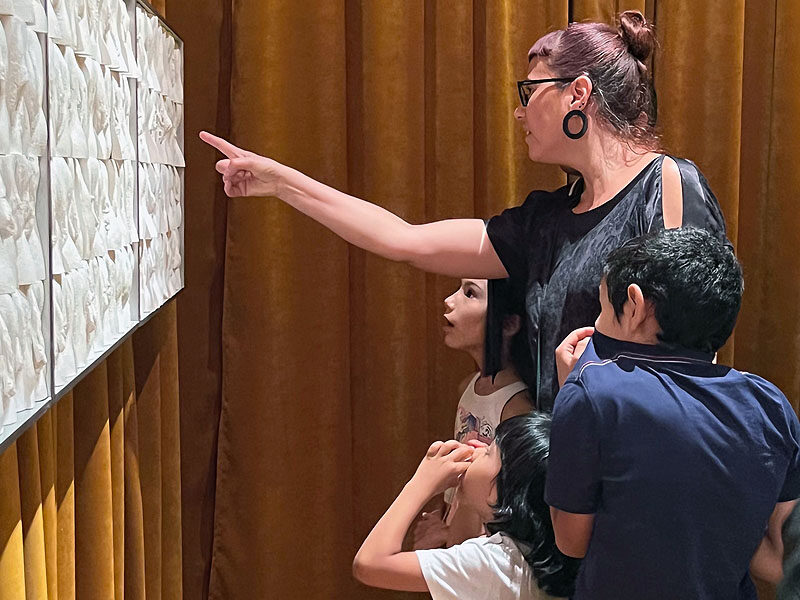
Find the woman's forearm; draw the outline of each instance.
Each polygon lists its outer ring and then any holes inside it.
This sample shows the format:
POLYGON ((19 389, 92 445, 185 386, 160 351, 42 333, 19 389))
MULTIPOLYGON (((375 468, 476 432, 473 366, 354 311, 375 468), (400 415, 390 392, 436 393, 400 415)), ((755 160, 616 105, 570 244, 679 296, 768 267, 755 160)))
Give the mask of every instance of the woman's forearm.
POLYGON ((319 222, 350 243, 390 260, 406 263, 426 271, 458 277, 500 278, 507 275, 486 234, 484 223, 479 219, 454 219, 419 225, 412 225, 393 213, 379 206, 344 193, 315 180, 296 170, 287 167, 282 174, 279 196, 283 201, 319 222))
POLYGON ((507 276, 506 271, 487 236, 483 221, 479 219, 455 219, 413 226, 396 215, 378 206, 336 190, 276 161, 235 146, 226 140, 204 131, 200 133, 201 139, 221 152, 226 158, 217 162, 216 169, 222 175, 225 192, 229 197, 276 196, 288 204, 319 222, 350 243, 388 259, 407 263, 423 270, 456 277, 503 278, 507 276))
POLYGON ((324 184, 298 171, 287 167, 282 182, 280 197, 283 201, 319 222, 350 243, 391 260, 407 261, 410 255, 411 238, 413 226, 398 216, 376 205, 347 194, 324 184))

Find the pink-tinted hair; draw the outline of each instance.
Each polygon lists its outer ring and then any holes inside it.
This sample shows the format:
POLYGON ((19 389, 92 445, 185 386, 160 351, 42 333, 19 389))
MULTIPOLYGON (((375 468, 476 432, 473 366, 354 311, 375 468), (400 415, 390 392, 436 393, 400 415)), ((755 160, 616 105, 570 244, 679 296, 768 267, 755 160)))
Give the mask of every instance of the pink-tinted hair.
POLYGON ((655 127, 657 107, 652 78, 644 63, 655 48, 656 40, 653 28, 638 11, 625 11, 619 15, 619 27, 615 28, 607 24, 594 22, 572 23, 565 29, 548 33, 535 43, 527 55, 529 59, 542 58, 557 77, 576 77, 587 74, 593 85, 591 97, 596 106, 598 117, 612 128, 622 139, 648 149, 657 149, 659 144, 655 127))

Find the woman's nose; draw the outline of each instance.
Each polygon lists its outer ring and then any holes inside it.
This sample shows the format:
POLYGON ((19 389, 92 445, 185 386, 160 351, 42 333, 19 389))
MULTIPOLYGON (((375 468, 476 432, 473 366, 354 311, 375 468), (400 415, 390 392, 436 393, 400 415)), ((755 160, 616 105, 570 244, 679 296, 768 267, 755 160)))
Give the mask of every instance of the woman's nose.
POLYGON ((520 106, 518 106, 514 109, 513 113, 514 117, 518 120, 522 120, 523 119, 525 115, 525 111, 524 107, 520 106))

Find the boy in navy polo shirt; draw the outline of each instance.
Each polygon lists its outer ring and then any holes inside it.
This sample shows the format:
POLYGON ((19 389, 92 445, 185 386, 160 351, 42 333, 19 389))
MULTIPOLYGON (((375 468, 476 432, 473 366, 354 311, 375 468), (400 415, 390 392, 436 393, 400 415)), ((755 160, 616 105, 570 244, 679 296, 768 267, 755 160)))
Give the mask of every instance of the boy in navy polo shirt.
POLYGON ((791 406, 777 388, 760 377, 713 363, 715 353, 731 335, 739 309, 743 287, 741 269, 732 251, 701 229, 673 229, 637 238, 609 255, 599 293, 602 310, 592 335, 591 327, 572 333, 556 352, 560 373, 569 374, 555 401, 545 498, 551 509, 557 544, 566 555, 584 558, 573 599, 622 600, 756 599, 749 571, 775 579, 774 566, 780 558, 780 527, 767 527, 773 514, 785 514, 788 502, 800 496, 800 424, 791 406))

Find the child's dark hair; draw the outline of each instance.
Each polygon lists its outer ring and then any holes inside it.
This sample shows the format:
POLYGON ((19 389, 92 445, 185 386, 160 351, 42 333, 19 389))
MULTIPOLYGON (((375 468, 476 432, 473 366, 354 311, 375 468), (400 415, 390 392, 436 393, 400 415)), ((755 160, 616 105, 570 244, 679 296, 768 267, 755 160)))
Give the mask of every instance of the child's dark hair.
POLYGON ((731 335, 740 309, 744 284, 740 265, 729 245, 703 229, 681 228, 654 232, 632 239, 608 255, 604 271, 609 299, 617 316, 622 315, 629 285, 636 284, 641 288, 644 298, 654 305, 655 315, 661 330, 659 338, 663 343, 710 353, 716 352, 731 335))
POLYGON ((494 376, 502 369, 503 337, 503 328, 506 317, 518 314, 520 321, 520 329, 511 340, 509 354, 510 361, 520 378, 531 391, 535 389, 535 371, 530 349, 527 331, 527 317, 524 304, 524 288, 510 279, 489 279, 487 283, 487 311, 485 332, 483 376, 494 376))
POLYGON ((543 501, 549 448, 551 417, 548 413, 531 412, 531 413, 510 418, 499 424, 496 430, 495 442, 500 452, 502 466, 496 480, 497 492, 497 503, 494 507, 494 520, 486 525, 490 533, 504 533, 515 541, 532 571, 538 587, 548 594, 559 597, 567 597, 572 594, 580 563, 579 559, 568 557, 557 549, 548 505, 543 501))

